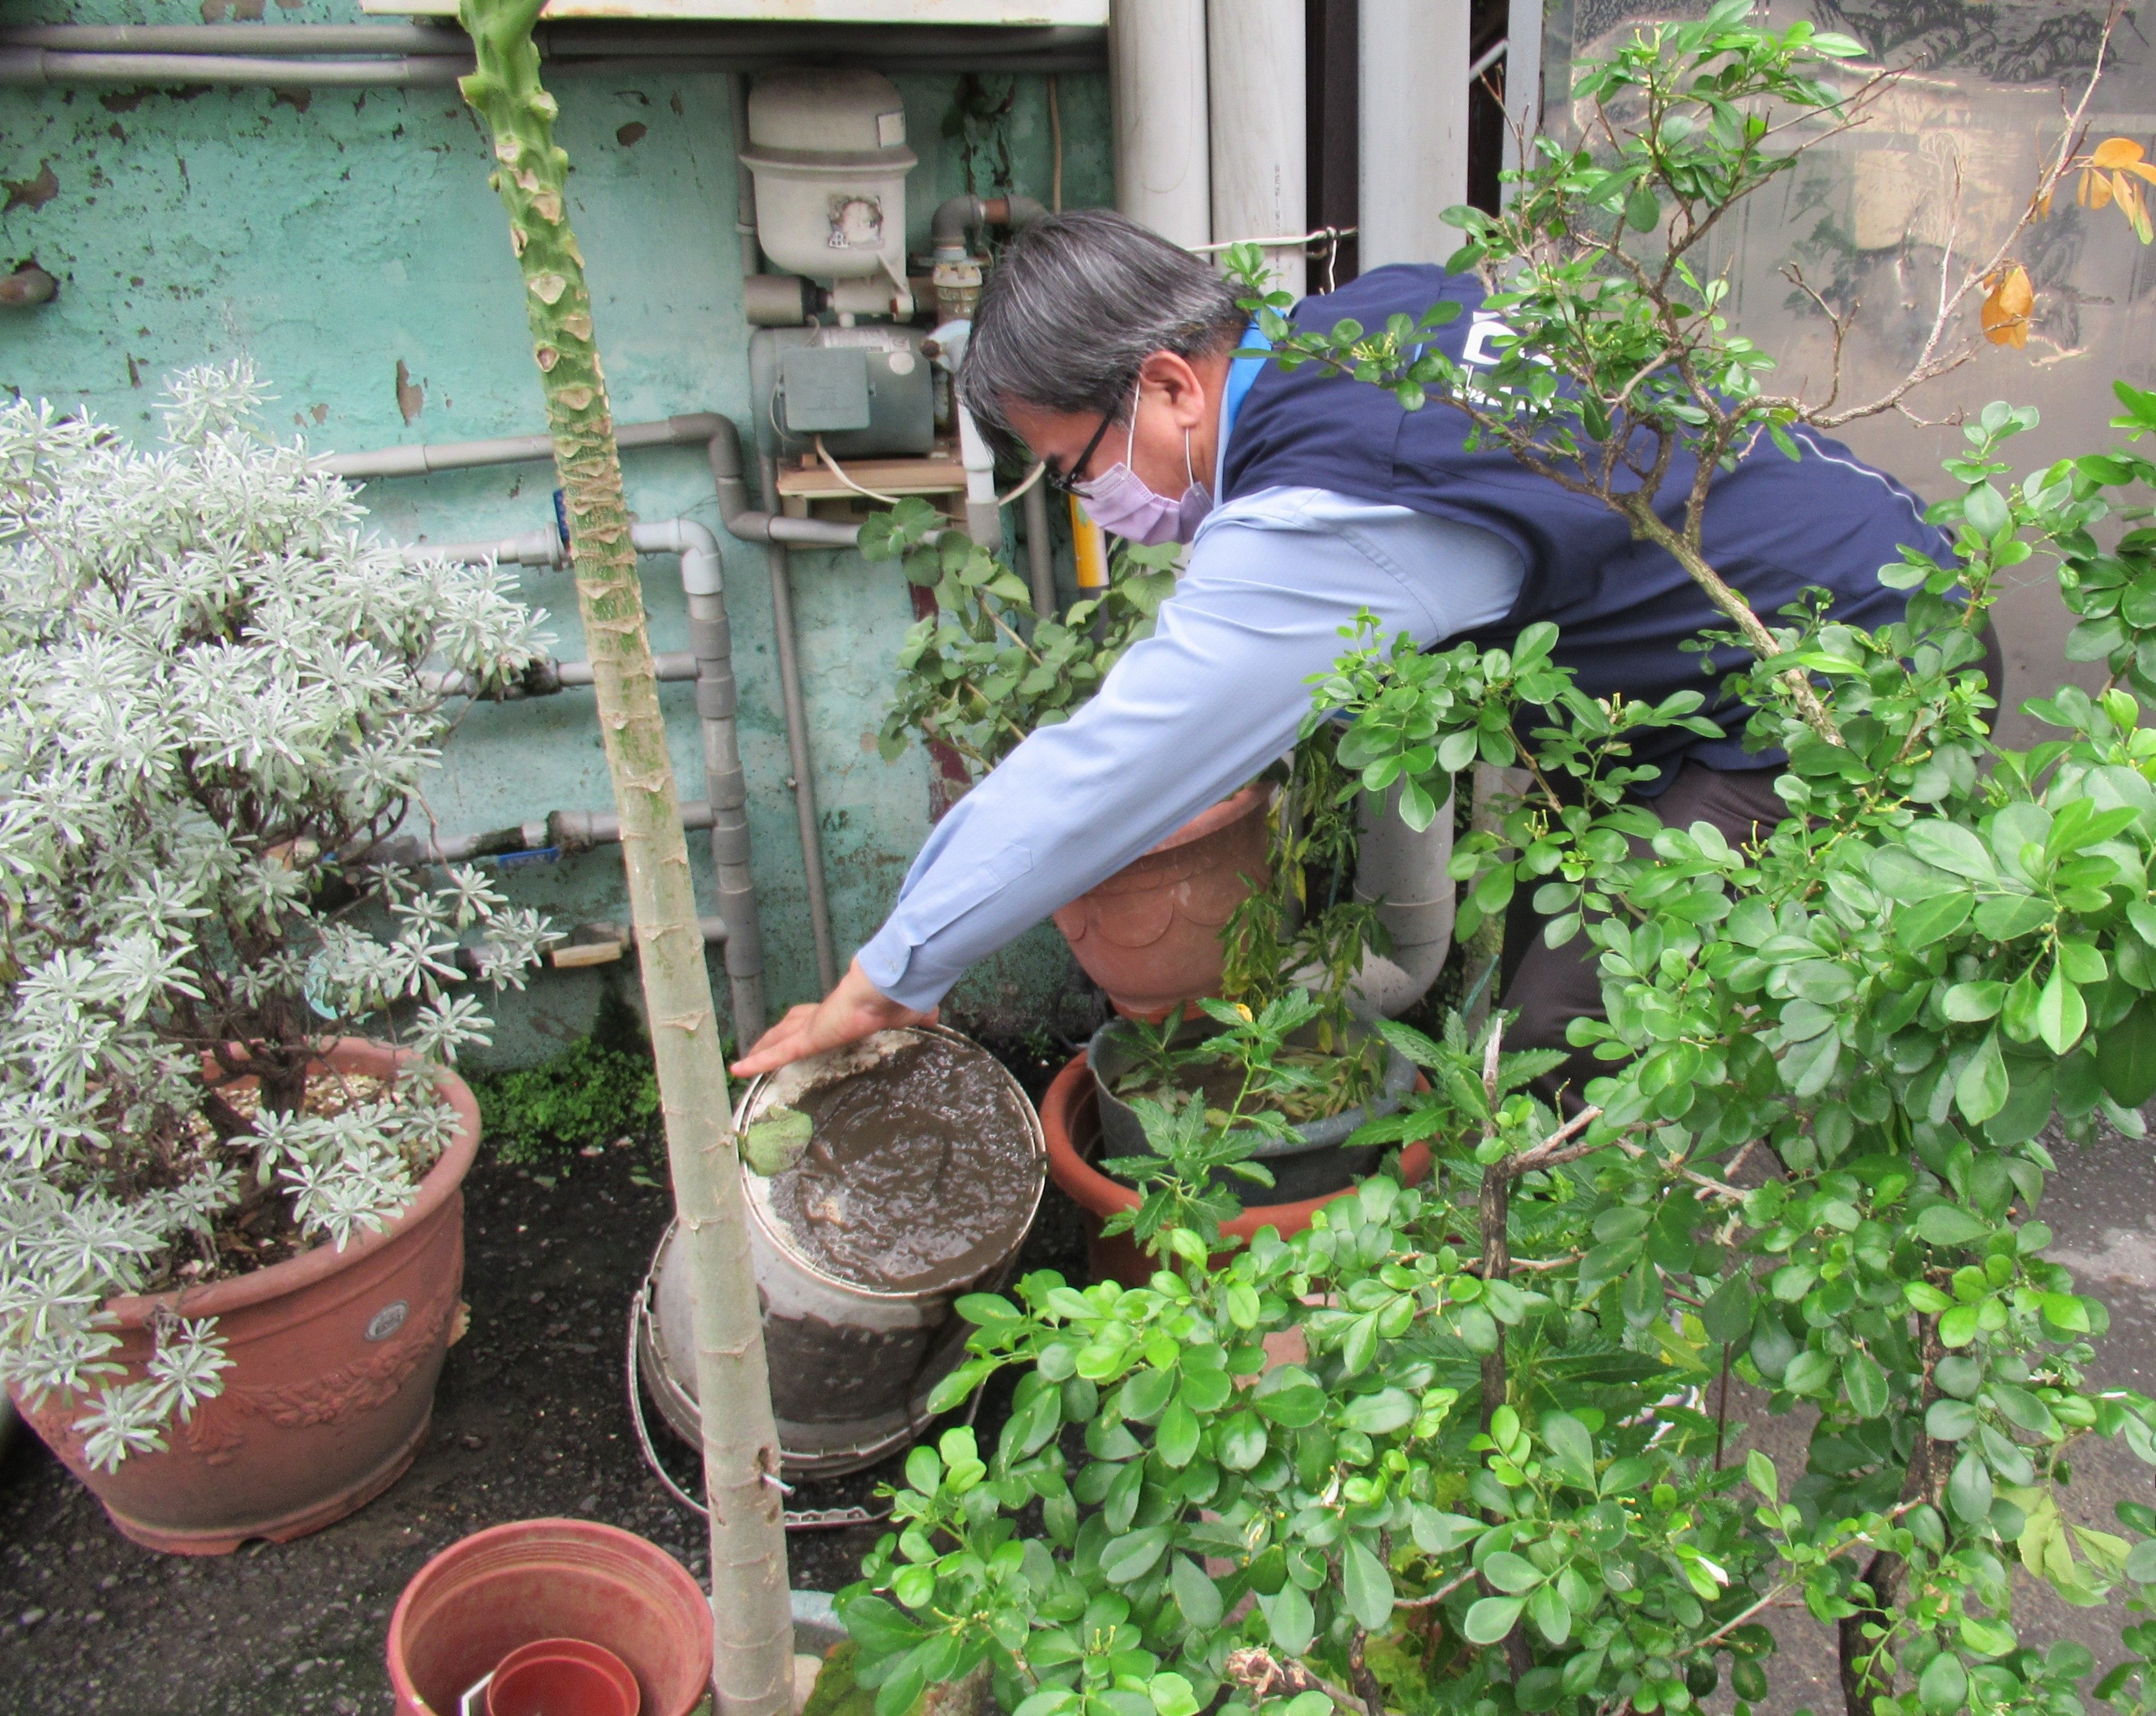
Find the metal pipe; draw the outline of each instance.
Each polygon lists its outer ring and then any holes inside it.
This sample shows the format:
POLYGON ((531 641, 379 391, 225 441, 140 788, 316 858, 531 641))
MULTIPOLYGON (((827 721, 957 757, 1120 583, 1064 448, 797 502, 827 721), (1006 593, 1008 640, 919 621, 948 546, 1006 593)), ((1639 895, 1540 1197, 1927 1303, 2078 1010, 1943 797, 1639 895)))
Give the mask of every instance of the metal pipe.
POLYGON ((285 87, 411 87, 449 85, 474 69, 471 56, 395 56, 344 59, 160 54, 69 52, 0 48, 0 85, 57 85, 80 84, 198 84, 285 87))
MULTIPOLYGON (((533 663, 513 684, 484 693, 473 676, 460 673, 423 673, 419 677, 428 689, 444 697, 484 698, 494 701, 519 701, 591 686, 596 679, 590 661, 547 659, 533 663)), ((665 683, 693 680, 698 674, 697 659, 690 652, 668 652, 654 655, 657 679, 665 683)), ((481 558, 445 551, 440 557, 453 560, 481 558)))
POLYGON ((1035 198, 1015 193, 985 199, 972 193, 960 193, 939 204, 931 221, 931 251, 934 260, 964 262, 969 259, 968 236, 973 230, 988 225, 1002 225, 1017 230, 1045 218, 1048 212, 1035 198))
POLYGON ((1449 954, 1456 909, 1455 887, 1448 870, 1453 847, 1454 805, 1449 797, 1428 827, 1418 834, 1399 815, 1397 787, 1388 795, 1364 795, 1358 814, 1358 843, 1354 892, 1357 900, 1372 905, 1394 944, 1389 956, 1368 951, 1350 988, 1360 1010, 1378 1017, 1395 1017, 1420 1000, 1435 980, 1449 954))
MULTIPOLYGON (((789 782, 794 792, 819 983, 826 994, 836 985, 838 976, 812 771, 805 705, 799 671, 790 575, 790 559, 783 542, 774 536, 767 550, 775 639, 792 775, 789 782)), ((775 514, 778 503, 776 458, 766 454, 759 459, 767 513, 775 514)))
MULTIPOLYGON (((619 817, 612 812, 557 810, 534 820, 495 829, 431 839, 414 834, 397 834, 377 843, 358 855, 362 862, 412 866, 464 862, 479 857, 529 857, 588 851, 599 845, 619 843, 619 817)), ((687 801, 680 804, 681 826, 690 832, 708 829, 713 823, 712 807, 705 801, 687 801)))
POLYGON ((470 55, 470 39, 454 23, 275 24, 235 23, 171 25, 29 24, 0 27, 0 46, 111 54, 301 55, 355 54, 470 55))
POLYGON ((1532 139, 1540 125, 1542 104, 1542 58, 1543 25, 1543 0, 1509 0, 1503 104, 1506 114, 1501 171, 1516 171, 1522 165, 1521 144, 1532 139))
MULTIPOLYGON (((731 634, 723 600, 722 564, 718 543, 707 527, 690 520, 634 524, 631 540, 639 554, 665 553, 679 556, 691 633, 691 652, 654 658, 659 679, 694 679, 706 771, 706 814, 723 919, 733 928, 726 940, 726 960, 736 1032, 744 1049, 760 1037, 767 1020, 763 981, 760 915, 751 868, 746 786, 737 731, 737 689, 731 658, 731 634)), ((552 529, 499 540, 418 547, 407 552, 464 561, 493 561, 560 566, 568 559, 558 530, 552 529)), ((592 682, 588 662, 557 664, 555 686, 592 682)))
POLYGON ((1053 617, 1057 608, 1045 487, 1038 481, 1026 489, 1022 502, 1027 541, 1029 570, 1034 614, 1043 619, 1053 617))

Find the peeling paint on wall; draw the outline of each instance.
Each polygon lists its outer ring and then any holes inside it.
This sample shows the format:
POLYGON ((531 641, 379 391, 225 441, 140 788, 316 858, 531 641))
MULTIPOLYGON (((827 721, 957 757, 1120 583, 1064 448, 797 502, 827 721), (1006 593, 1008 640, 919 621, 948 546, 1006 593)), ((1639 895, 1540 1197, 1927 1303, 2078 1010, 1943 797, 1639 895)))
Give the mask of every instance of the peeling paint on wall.
POLYGON ((424 387, 411 382, 406 361, 400 358, 395 365, 395 394, 397 405, 405 423, 409 425, 416 422, 424 409, 424 387))
POLYGON ((8 192, 4 207, 0 209, 0 214, 13 213, 17 207, 41 208, 59 193, 59 183, 49 161, 42 163, 35 177, 22 180, 0 179, 0 185, 8 192))

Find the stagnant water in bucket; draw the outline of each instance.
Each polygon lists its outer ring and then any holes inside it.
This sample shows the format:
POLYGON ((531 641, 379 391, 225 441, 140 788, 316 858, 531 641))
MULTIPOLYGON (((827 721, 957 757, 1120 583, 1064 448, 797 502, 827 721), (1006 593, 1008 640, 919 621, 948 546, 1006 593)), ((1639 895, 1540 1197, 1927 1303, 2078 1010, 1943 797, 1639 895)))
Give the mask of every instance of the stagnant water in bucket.
POLYGON ((983 1052, 937 1037, 917 1037, 903 1041, 870 1065, 814 1084, 790 1101, 814 1121, 813 1139, 800 1160, 770 1182, 771 1212, 806 1261, 841 1279, 870 1288, 917 1291, 972 1280, 1014 1246, 1033 1206, 1038 1168, 1024 1104, 994 1062, 983 1052))

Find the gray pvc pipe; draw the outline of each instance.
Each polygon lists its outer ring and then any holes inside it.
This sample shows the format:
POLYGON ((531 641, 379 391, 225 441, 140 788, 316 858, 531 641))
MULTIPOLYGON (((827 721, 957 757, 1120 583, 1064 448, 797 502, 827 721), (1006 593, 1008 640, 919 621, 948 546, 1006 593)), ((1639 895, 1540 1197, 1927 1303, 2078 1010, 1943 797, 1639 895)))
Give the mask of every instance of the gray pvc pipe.
MULTIPOLYGON (((860 526, 785 516, 776 510, 775 469, 765 477, 771 509, 755 511, 750 505, 738 432, 731 419, 717 412, 696 412, 616 427, 616 443, 622 448, 705 443, 722 525, 738 540, 768 544, 771 551, 775 630, 783 706, 819 977, 827 991, 836 981, 835 958, 811 779, 806 715, 794 645, 790 573, 783 557, 788 546, 841 548, 857 547, 860 526)), ((550 436, 538 435, 392 448, 324 457, 319 463, 328 472, 349 479, 427 474, 433 472, 552 459, 554 449, 550 436)))
MULTIPOLYGON (((738 695, 731 657, 731 632, 724 606, 720 545, 707 528, 694 520, 676 520, 632 525, 632 544, 639 554, 669 553, 680 556, 691 637, 688 674, 679 674, 680 662, 655 658, 659 678, 693 677, 704 753, 706 791, 703 808, 718 885, 721 916, 729 927, 723 945, 735 1027, 743 1050, 753 1044, 767 1024, 759 910, 751 868, 745 776, 740 759, 737 725, 738 695)), ((493 542, 421 546, 415 551, 451 560, 560 566, 568 559, 558 532, 551 529, 493 542)), ((591 663, 561 663, 556 673, 559 684, 590 683, 591 663)), ((567 826, 566 818, 548 817, 550 828, 567 826)))
MULTIPOLYGON (((774 537, 767 550, 774 629, 794 794, 819 981, 825 994, 836 986, 838 975, 822 853, 803 693, 799 674, 788 553, 783 542, 774 537)), ((759 460, 767 515, 775 515, 778 504, 776 460, 767 455, 759 460)))
POLYGON ((1397 787, 1380 799, 1367 793, 1361 801, 1355 898, 1373 904, 1394 943, 1389 957, 1368 953, 1351 988, 1361 1011, 1380 1017, 1394 1017, 1421 998, 1436 979, 1450 950, 1456 908, 1455 892, 1448 868, 1453 845, 1453 802, 1448 798, 1427 830, 1419 834, 1400 819, 1397 787))

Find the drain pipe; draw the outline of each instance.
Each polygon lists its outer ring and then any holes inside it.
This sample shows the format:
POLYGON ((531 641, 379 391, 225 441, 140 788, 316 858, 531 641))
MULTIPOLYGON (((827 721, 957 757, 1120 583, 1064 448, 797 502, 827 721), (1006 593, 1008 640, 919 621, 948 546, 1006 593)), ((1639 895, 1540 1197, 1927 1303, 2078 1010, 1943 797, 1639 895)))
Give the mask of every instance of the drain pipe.
MULTIPOLYGON (((800 678, 788 552, 783 539, 772 535, 767 554, 773 617, 773 630, 786 720, 792 788, 795 797, 798 837, 803 857, 808 898, 820 986, 827 995, 837 984, 838 975, 823 859, 803 694, 800 678)), ((789 522, 778 517, 776 458, 765 454, 759 458, 766 516, 776 523, 789 522)))
MULTIPOLYGON (((1117 0, 1110 11, 1108 28, 1116 207, 1120 212, 1186 248, 1206 243, 1211 239, 1206 0, 1117 0)), ((1299 230, 1303 223, 1299 215, 1287 230, 1299 230)))
POLYGON ((1056 605, 1045 484, 1037 480, 1025 490, 1022 502, 1026 531, 1029 580, 1034 614, 1043 620, 1055 617, 1056 605))
MULTIPOLYGON (((737 1034, 746 1047, 760 1037, 767 1022, 760 919, 750 866, 745 779, 739 756, 737 725, 737 689, 731 658, 731 633, 724 606, 719 545, 707 528, 690 520, 633 525, 632 543, 639 554, 662 553, 679 556, 688 607, 698 716, 702 735, 711 853, 717 878, 721 918, 729 927, 724 951, 737 1034)), ((424 548, 424 555, 465 561, 503 561, 529 566, 563 566, 569 560, 558 531, 550 530, 495 542, 424 548)))
MULTIPOLYGON (((808 729, 794 642, 791 584, 784 550, 788 546, 847 549, 857 546, 860 526, 834 521, 788 517, 778 511, 774 469, 766 475, 767 510, 751 509, 738 433, 730 417, 707 411, 617 426, 617 444, 623 448, 704 443, 722 525, 737 540, 769 545, 773 597, 775 645, 779 662, 783 704, 819 972, 827 991, 837 981, 833 940, 808 764, 808 729)), ((403 446, 324 458, 321 468, 348 479, 418 475, 439 471, 552 459, 552 438, 537 435, 458 443, 403 446)))
MULTIPOLYGON (((1211 113, 1210 142, 1212 231, 1225 238, 1249 234, 1298 234, 1308 225, 1305 0, 1235 0, 1235 4, 1208 6, 1208 70, 1211 113)), ((1307 256, 1303 243, 1265 249, 1273 286, 1300 299, 1306 292, 1307 256)))
POLYGON ((1428 828, 1418 834, 1399 815, 1397 786, 1380 803, 1373 795, 1364 795, 1358 815, 1358 843, 1354 892, 1357 901, 1373 905, 1394 945, 1389 957, 1369 952, 1351 987, 1359 1010, 1378 1017, 1394 1017, 1423 997, 1436 978, 1449 953, 1456 909, 1455 889, 1448 868, 1453 847, 1453 802, 1449 797, 1428 828))
POLYGON ((1441 222, 1444 209, 1467 202, 1467 136, 1471 54, 1470 0, 1358 0, 1358 248, 1363 271, 1394 263, 1441 263, 1459 244, 1460 234, 1441 222))
MULTIPOLYGON (((393 835, 362 850, 357 858, 364 862, 407 866, 442 865, 482 858, 535 862, 588 851, 620 842, 619 817, 613 812, 557 810, 521 823, 451 836, 393 835)), ((681 827, 690 832, 711 829, 714 818, 708 802, 685 801, 680 806, 681 827)))

